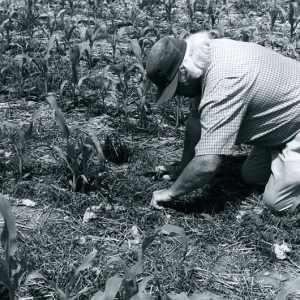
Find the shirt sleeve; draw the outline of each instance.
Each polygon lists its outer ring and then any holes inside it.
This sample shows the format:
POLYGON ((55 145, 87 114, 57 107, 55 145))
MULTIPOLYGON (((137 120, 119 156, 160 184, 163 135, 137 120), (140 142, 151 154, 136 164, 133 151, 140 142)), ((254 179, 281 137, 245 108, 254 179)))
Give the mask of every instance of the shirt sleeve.
POLYGON ((247 105, 249 101, 247 97, 247 85, 244 84, 243 76, 228 76, 210 84, 206 84, 200 104, 199 108, 199 112, 201 115, 201 138, 195 149, 195 155, 206 155, 210 154, 227 155, 231 154, 236 141, 241 123, 245 115, 247 109, 247 105))

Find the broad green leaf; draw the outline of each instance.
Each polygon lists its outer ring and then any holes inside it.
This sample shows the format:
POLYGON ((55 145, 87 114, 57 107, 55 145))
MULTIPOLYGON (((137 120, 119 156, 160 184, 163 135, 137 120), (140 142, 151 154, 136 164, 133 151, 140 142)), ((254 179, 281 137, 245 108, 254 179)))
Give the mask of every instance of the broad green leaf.
POLYGON ((104 155, 98 138, 96 134, 93 130, 89 128, 88 130, 87 130, 90 136, 98 154, 98 157, 100 161, 104 161, 106 160, 104 155))
POLYGON ((188 247, 188 240, 184 230, 180 227, 172 225, 165 225, 161 227, 160 226, 159 230, 164 231, 171 233, 175 233, 179 235, 180 235, 182 241, 185 249, 184 254, 184 259, 187 253, 188 247))
POLYGON ((138 39, 132 39, 131 41, 131 45, 134 53, 138 61, 142 66, 143 63, 142 52, 139 44, 137 40, 138 39))
POLYGON ((88 28, 84 26, 82 26, 78 28, 80 34, 80 38, 81 42, 82 42, 86 41, 87 33, 88 28))
POLYGON ((9 262, 10 258, 14 256, 15 253, 17 248, 16 239, 16 231, 15 216, 14 216, 12 211, 11 206, 7 198, 2 194, 0 194, 0 213, 2 214, 4 221, 4 228, 1 235, 1 244, 5 251, 6 258, 9 262))
POLYGON ((126 27, 122 27, 117 31, 117 35, 118 41, 121 39, 124 34, 126 30, 126 27))
POLYGON ((109 278, 106 283, 105 290, 104 292, 99 291, 93 296, 91 300, 114 300, 114 299, 116 295, 119 290, 122 283, 122 278, 118 276, 114 276, 110 278, 109 278))
POLYGON ((78 46, 80 54, 79 59, 83 56, 84 53, 87 53, 90 58, 92 51, 92 50, 90 46, 89 41, 84 41, 86 42, 82 42, 78 44, 78 46))
POLYGON ((60 86, 60 98, 62 98, 64 88, 69 82, 69 80, 64 80, 60 86))
POLYGON ((275 300, 283 300, 289 295, 296 292, 300 291, 300 278, 294 280, 290 282, 289 282, 284 286, 276 297, 275 300))
POLYGON ((132 278, 132 274, 131 274, 130 270, 124 261, 125 260, 123 260, 119 257, 113 257, 109 259, 107 263, 108 265, 114 262, 119 262, 121 265, 124 271, 125 279, 131 280, 130 279, 132 278))
POLYGON ((56 99, 53 95, 49 95, 46 99, 52 109, 54 110, 55 114, 55 119, 57 123, 62 130, 65 138, 68 139, 69 137, 69 129, 64 115, 60 109, 57 104, 56 99))
POLYGON ((55 286, 55 292, 60 300, 68 300, 68 298, 66 294, 67 293, 65 293, 57 286, 55 286))
POLYGON ((80 88, 82 84, 85 79, 89 78, 89 75, 84 75, 86 76, 81 77, 78 82, 78 88, 80 88))
POLYGON ((92 266, 93 260, 94 260, 96 256, 98 251, 95 249, 93 249, 93 251, 85 257, 84 258, 81 265, 75 270, 74 276, 77 277, 79 274, 79 272, 87 269, 92 266))
POLYGON ((64 161, 66 162, 67 166, 73 175, 75 174, 75 170, 73 166, 70 164, 66 155, 58 146, 53 146, 53 148, 64 161))

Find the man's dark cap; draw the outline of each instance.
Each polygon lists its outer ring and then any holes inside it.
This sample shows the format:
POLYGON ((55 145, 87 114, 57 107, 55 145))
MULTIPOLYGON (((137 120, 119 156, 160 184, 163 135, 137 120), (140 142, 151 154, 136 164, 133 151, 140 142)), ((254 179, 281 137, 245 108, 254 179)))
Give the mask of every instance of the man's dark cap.
POLYGON ((169 36, 165 36, 158 41, 152 48, 148 56, 146 67, 146 72, 149 79, 158 86, 157 96, 158 104, 163 104, 171 99, 175 94, 178 82, 178 70, 183 60, 186 50, 187 46, 185 40, 179 40, 169 36))

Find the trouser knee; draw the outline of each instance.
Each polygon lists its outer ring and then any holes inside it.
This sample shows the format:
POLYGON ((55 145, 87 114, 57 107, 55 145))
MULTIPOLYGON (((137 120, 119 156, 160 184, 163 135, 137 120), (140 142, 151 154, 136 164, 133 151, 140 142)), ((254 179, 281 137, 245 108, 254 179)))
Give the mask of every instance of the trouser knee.
POLYGON ((292 208, 293 202, 295 201, 295 197, 291 196, 285 196, 276 191, 276 189, 273 190, 266 187, 265 191, 263 195, 263 201, 266 206, 272 211, 276 213, 280 213, 288 210, 292 208))

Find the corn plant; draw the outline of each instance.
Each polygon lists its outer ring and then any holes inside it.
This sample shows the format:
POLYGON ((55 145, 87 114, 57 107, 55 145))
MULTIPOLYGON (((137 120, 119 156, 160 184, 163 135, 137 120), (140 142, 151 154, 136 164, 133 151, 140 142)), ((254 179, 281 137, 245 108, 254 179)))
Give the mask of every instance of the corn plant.
POLYGON ((12 122, 3 122, 0 126, 0 131, 1 135, 5 137, 5 136, 9 139, 11 144, 12 144, 16 154, 18 161, 17 174, 21 180, 24 176, 24 167, 26 164, 26 160, 25 156, 27 148, 27 144, 32 135, 34 121, 38 118, 41 112, 42 108, 40 108, 33 113, 31 120, 29 124, 16 124, 12 122))
POLYGON ((86 287, 81 290, 74 295, 73 293, 77 281, 81 272, 91 267, 94 260, 97 254, 97 250, 93 248, 93 251, 83 258, 83 260, 79 267, 75 269, 71 278, 64 288, 60 288, 56 283, 46 279, 41 273, 36 272, 29 275, 26 279, 25 284, 28 285, 35 280, 42 280, 48 284, 53 289, 57 296, 59 300, 69 300, 74 299, 87 292, 89 290, 86 287))
POLYGON ((209 16, 209 18, 211 22, 211 28, 213 28, 215 26, 216 18, 215 10, 213 6, 213 1, 211 0, 207 0, 207 12, 209 16))
POLYGON ((36 2, 38 1, 34 0, 25 0, 25 6, 20 8, 18 11, 19 11, 18 21, 19 25, 20 26, 26 30, 31 40, 33 38, 34 30, 36 24, 39 17, 39 15, 35 8, 36 2))
POLYGON ((63 30, 64 36, 63 34, 63 39, 65 43, 65 50, 70 44, 70 40, 74 31, 76 28, 76 26, 69 21, 65 21, 64 23, 63 21, 63 30))
POLYGON ((113 33, 110 42, 111 40, 112 52, 112 58, 114 65, 116 62, 116 51, 118 43, 120 42, 123 35, 125 31, 125 27, 122 27, 119 29, 116 28, 113 33))
POLYGON ((53 49, 54 45, 55 38, 53 35, 48 41, 46 52, 46 54, 42 57, 33 58, 32 61, 38 69, 38 71, 33 75, 40 75, 43 77, 44 85, 44 90, 46 95, 48 92, 49 69, 51 54, 51 50, 53 49))
POLYGON ((175 4, 175 0, 163 0, 163 2, 165 10, 167 17, 167 19, 171 25, 172 28, 172 13, 173 13, 172 11, 175 4))
POLYGON ((76 87, 80 88, 80 87, 83 82, 87 77, 88 76, 83 76, 82 78, 78 79, 78 74, 80 71, 80 61, 85 54, 87 55, 90 60, 92 53, 92 49, 89 42, 85 41, 75 45, 71 48, 70 53, 70 60, 72 75, 72 80, 67 80, 63 81, 60 87, 60 95, 62 96, 63 91, 64 87, 68 84, 71 84, 72 88, 73 101, 77 104, 76 93, 76 87))
POLYGON ((120 109, 120 102, 124 111, 125 117, 126 122, 128 122, 128 108, 129 100, 128 93, 129 83, 132 71, 135 67, 135 65, 126 66, 122 64, 121 64, 117 66, 112 66, 111 69, 117 74, 118 78, 118 82, 116 85, 117 91, 118 89, 119 94, 117 97, 117 110, 119 113, 120 109))
POLYGON ((172 225, 164 225, 164 226, 157 228, 152 235, 144 238, 141 248, 137 251, 138 259, 136 264, 130 268, 127 265, 124 260, 119 257, 114 257, 109 260, 108 263, 109 264, 116 262, 120 263, 123 269, 124 273, 124 278, 123 282, 124 290, 124 299, 127 300, 147 299, 150 300, 154 299, 151 295, 143 294, 147 284, 154 276, 148 276, 143 279, 141 283, 137 284, 137 277, 142 271, 145 258, 145 252, 158 235, 162 232, 174 233, 180 235, 184 247, 184 251, 182 260, 184 260, 187 253, 188 241, 185 233, 183 229, 179 227, 172 225))
POLYGON ((16 235, 16 230, 15 217, 12 211, 11 206, 8 200, 4 195, 0 194, 0 212, 4 220, 4 226, 3 230, 1 234, 1 245, 4 250, 4 256, 2 259, 0 256, 0 281, 4 284, 7 289, 9 293, 9 300, 15 300, 15 295, 25 270, 24 269, 25 262, 18 263, 15 256, 17 250, 16 235))
POLYGON ((108 95, 110 88, 112 84, 117 84, 117 82, 113 76, 108 71, 110 67, 111 66, 107 66, 101 71, 99 81, 100 79, 99 90, 102 103, 102 107, 105 108, 105 100, 108 95))
POLYGON ((76 192, 85 185, 89 184, 87 173, 88 164, 92 161, 95 148, 99 161, 101 162, 105 161, 105 159, 101 148, 100 143, 96 134, 92 129, 88 129, 86 135, 79 135, 74 139, 70 139, 70 132, 65 117, 61 111, 57 104, 56 99, 53 95, 49 95, 47 98, 48 103, 53 110, 55 114, 55 119, 57 123, 62 130, 64 134, 66 141, 66 148, 65 152, 60 146, 54 146, 53 149, 66 164, 72 178, 69 181, 72 191, 76 192), (78 184, 80 180, 81 185, 78 184))
POLYGON ((140 79, 139 84, 137 87, 137 92, 139 96, 140 100, 139 109, 140 107, 140 124, 142 127, 146 127, 146 114, 147 108, 145 104, 146 100, 146 95, 149 89, 150 85, 146 75, 146 71, 144 67, 144 62, 143 57, 142 50, 137 40, 135 39, 131 40, 131 42, 132 47, 133 51, 134 52, 138 62, 136 64, 132 64, 139 70, 141 76, 140 79))

